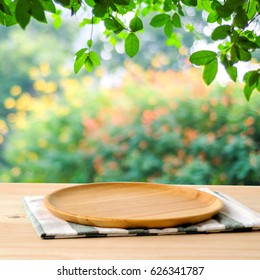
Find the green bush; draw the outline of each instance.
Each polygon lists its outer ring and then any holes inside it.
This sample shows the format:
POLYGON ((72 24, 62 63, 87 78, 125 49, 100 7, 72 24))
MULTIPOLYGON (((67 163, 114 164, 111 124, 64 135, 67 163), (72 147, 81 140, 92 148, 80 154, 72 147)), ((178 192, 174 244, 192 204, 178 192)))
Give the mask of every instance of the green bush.
POLYGON ((257 96, 253 97, 250 103, 241 97, 242 90, 239 85, 235 86, 205 88, 198 72, 193 70, 188 73, 144 71, 136 66, 131 66, 120 87, 109 89, 93 89, 90 78, 75 79, 62 78, 57 86, 62 94, 51 94, 33 98, 29 109, 25 112, 18 111, 12 123, 12 129, 5 146, 5 160, 9 163, 10 177, 1 177, 11 181, 50 182, 80 182, 117 181, 146 181, 179 184, 259 184, 260 158, 259 150, 260 128, 259 101, 257 96))
MULTIPOLYGON (((221 103, 221 93, 220 89, 209 96, 219 101, 216 105, 209 105, 209 100, 177 100, 178 107, 173 109, 165 108, 168 112, 164 115, 156 117, 149 123, 143 124, 142 119, 146 111, 141 109, 139 114, 135 115, 131 124, 123 127, 109 127, 106 133, 114 136, 115 141, 108 144, 100 138, 96 143, 93 155, 93 166, 96 166, 95 161, 98 157, 99 166, 96 167, 96 180, 100 181, 119 180, 142 181, 151 181, 169 183, 196 184, 259 184, 258 170, 259 166, 259 149, 257 137, 258 124, 260 120, 257 111, 250 111, 248 106, 237 105, 234 99, 227 104, 221 103)), ((158 109, 150 110, 151 118, 158 109)))

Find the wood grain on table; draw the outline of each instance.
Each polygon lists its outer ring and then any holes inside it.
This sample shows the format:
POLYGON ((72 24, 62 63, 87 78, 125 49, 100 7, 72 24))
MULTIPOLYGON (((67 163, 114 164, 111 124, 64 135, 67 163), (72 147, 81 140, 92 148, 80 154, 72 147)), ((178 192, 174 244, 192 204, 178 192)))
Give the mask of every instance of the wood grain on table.
MULTIPOLYGON (((24 210, 22 201, 24 196, 46 195, 54 191, 62 188, 71 186, 76 184, 48 184, 4 183, 0 183, 0 260, 7 259, 36 259, 43 260, 66 259, 85 260, 89 259, 96 260, 100 259, 105 260, 124 260, 128 259, 137 260, 145 260, 156 259, 166 260, 191 259, 195 260, 204 259, 231 259, 235 260, 254 259, 260 260, 260 231, 237 233, 196 234, 184 235, 158 236, 111 237, 97 238, 88 238, 49 240, 42 240, 36 233, 24 210)), ((214 190, 219 191, 231 196, 256 211, 260 213, 260 186, 188 186, 193 188, 204 187, 208 187, 214 190)))

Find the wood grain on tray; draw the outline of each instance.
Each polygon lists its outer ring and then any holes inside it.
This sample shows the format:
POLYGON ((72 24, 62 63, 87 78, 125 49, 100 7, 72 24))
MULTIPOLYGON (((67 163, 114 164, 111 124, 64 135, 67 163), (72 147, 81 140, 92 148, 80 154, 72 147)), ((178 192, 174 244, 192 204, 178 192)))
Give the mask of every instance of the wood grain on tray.
POLYGON ((45 199, 46 206, 52 213, 61 218, 71 222, 87 225, 91 225, 103 227, 132 228, 159 228, 170 227, 183 224, 196 223, 209 219, 217 213, 222 207, 222 203, 219 199, 212 195, 192 188, 160 184, 133 182, 113 182, 109 183, 97 183, 81 185, 61 189, 50 194, 45 199))

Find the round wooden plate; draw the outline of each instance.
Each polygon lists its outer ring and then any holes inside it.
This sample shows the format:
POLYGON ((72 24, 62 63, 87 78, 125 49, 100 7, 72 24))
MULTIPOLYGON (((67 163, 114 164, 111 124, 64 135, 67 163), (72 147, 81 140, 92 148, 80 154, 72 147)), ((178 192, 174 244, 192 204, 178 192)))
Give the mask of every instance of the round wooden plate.
POLYGON ((217 213, 222 207, 222 202, 216 197, 210 194, 192 188, 160 184, 133 182, 110 182, 106 183, 96 183, 80 185, 59 190, 52 193, 45 198, 45 204, 49 211, 61 218, 68 221, 81 224, 103 227, 130 228, 159 228, 170 227, 183 224, 200 222, 209 219, 217 213))

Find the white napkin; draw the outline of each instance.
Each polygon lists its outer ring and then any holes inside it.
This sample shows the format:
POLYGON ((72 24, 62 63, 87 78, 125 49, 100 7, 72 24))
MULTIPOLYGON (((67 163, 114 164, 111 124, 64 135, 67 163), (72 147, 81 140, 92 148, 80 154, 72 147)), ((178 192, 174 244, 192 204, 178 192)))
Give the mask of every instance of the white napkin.
POLYGON ((231 231, 237 232, 257 230, 260 230, 260 214, 252 210, 230 197, 221 193, 212 191, 206 188, 199 188, 199 190, 210 193, 218 197, 223 202, 224 206, 220 212, 212 218, 206 221, 192 225, 186 225, 175 227, 159 229, 146 229, 142 228, 132 229, 110 228, 104 228, 92 226, 87 226, 74 223, 68 222, 57 217, 48 211, 43 202, 44 196, 28 196, 24 198, 24 203, 26 211, 36 231, 41 238, 46 239, 88 237, 100 237, 123 236, 134 236, 165 235, 184 234, 211 233, 231 231))

